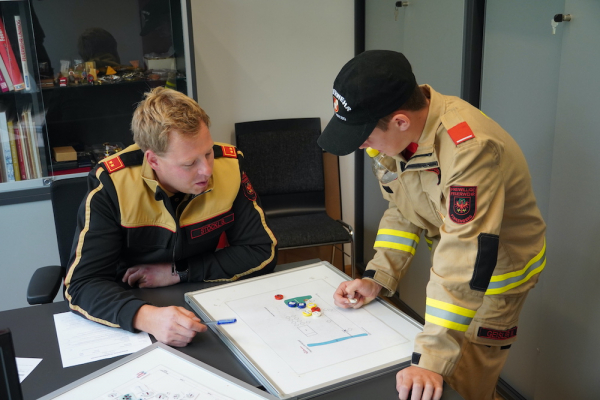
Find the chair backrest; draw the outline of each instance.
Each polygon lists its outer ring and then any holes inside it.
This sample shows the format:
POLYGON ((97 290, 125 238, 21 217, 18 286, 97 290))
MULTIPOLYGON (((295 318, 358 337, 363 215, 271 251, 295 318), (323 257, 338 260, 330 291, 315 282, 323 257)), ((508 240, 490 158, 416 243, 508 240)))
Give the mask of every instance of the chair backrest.
POLYGON ((53 210, 61 266, 66 267, 69 259, 72 246, 77 223, 77 213, 80 205, 88 189, 86 177, 78 177, 53 181, 51 187, 51 199, 53 210))
POLYGON ((243 167, 260 197, 266 214, 271 216, 296 215, 325 210, 323 162, 323 153, 317 142, 321 129, 320 118, 300 118, 244 122, 235 124, 236 145, 244 154, 243 167))

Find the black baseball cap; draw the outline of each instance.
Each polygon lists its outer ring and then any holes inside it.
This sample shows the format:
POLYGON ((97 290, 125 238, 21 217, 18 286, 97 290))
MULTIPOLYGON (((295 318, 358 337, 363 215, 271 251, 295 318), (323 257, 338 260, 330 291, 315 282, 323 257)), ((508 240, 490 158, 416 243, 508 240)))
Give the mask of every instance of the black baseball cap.
POLYGON ((335 79, 333 87, 333 101, 334 115, 318 139, 318 143, 324 150, 339 156, 349 154, 358 149, 370 135, 380 119, 398 109, 408 100, 417 84, 410 64, 402 53, 386 50, 370 50, 360 54, 345 64, 335 79))

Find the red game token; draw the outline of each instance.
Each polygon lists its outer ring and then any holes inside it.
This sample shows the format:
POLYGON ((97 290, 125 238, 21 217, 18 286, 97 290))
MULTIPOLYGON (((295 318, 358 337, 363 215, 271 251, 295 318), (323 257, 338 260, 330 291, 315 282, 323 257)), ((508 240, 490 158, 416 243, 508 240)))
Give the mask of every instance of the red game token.
POLYGON ((282 300, 284 296, 280 294, 276 294, 278 295, 275 295, 275 299, 280 300, 282 300))
POLYGON ((311 310, 313 312, 317 311, 321 311, 322 310, 318 307, 312 307, 311 310))

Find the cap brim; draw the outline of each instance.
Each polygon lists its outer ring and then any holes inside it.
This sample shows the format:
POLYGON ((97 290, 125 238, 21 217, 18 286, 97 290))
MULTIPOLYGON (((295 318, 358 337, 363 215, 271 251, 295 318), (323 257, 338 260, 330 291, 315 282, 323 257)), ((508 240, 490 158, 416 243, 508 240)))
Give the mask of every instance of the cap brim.
POLYGON ((334 115, 318 139, 319 146, 328 152, 338 156, 342 156, 347 155, 355 151, 365 142, 377 125, 378 121, 354 125, 342 122, 334 113, 334 115))

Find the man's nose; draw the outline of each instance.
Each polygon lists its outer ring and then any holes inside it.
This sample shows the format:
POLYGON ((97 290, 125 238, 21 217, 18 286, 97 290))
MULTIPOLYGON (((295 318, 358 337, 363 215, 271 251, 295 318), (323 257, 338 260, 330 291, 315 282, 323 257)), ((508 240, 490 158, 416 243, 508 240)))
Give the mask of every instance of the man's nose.
POLYGON ((368 140, 368 139, 358 148, 360 149, 364 149, 368 147, 369 147, 368 140))
POLYGON ((203 159, 199 164, 197 172, 199 176, 200 175, 210 176, 212 172, 212 168, 208 160, 207 159, 203 159))

